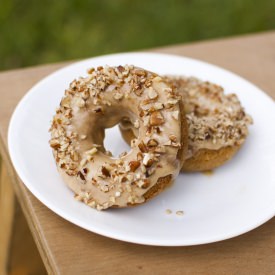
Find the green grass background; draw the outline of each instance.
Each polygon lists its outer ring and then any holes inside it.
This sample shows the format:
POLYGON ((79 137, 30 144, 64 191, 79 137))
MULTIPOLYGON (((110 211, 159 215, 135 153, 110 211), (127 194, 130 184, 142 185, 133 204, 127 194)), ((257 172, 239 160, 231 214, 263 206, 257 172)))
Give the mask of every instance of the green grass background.
POLYGON ((84 58, 107 53, 135 50, 159 46, 254 32, 275 29, 275 0, 264 0, 260 1, 250 0, 175 0, 168 1, 144 0, 135 1, 125 0, 100 0, 96 1, 72 0, 0 0, 0 70, 66 60, 84 58))

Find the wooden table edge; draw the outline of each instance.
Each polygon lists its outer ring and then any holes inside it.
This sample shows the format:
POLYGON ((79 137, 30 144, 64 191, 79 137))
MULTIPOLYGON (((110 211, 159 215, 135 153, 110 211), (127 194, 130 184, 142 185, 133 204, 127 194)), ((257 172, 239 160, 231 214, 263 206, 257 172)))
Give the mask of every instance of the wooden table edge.
POLYGON ((53 258, 46 250, 47 244, 44 240, 41 234, 41 230, 35 225, 39 224, 35 222, 35 215, 31 215, 32 209, 29 205, 27 198, 24 194, 24 190, 18 186, 21 184, 23 184, 20 179, 15 170, 11 161, 8 151, 5 147, 3 139, 0 134, 0 153, 2 157, 2 160, 6 166, 14 191, 16 195, 21 200, 18 200, 29 225, 32 235, 37 246, 42 259, 45 266, 49 274, 56 274, 57 270, 52 269, 56 266, 53 258))

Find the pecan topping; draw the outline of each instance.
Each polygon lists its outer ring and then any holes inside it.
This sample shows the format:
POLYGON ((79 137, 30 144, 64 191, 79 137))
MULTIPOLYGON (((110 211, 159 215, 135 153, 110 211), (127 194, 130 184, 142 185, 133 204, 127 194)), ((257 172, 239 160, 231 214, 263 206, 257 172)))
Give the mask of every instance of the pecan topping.
POLYGON ((149 187, 150 183, 148 179, 143 179, 145 180, 140 180, 134 183, 137 185, 137 186, 143 189, 145 189, 149 187))
POLYGON ((55 149, 56 149, 60 148, 60 144, 58 140, 57 139, 53 139, 51 140, 50 141, 50 146, 55 149))
POLYGON ((120 65, 117 67, 118 71, 122 73, 125 69, 123 66, 120 65))
POLYGON ((71 107, 70 104, 71 106, 71 101, 70 97, 66 96, 68 97, 64 97, 61 101, 61 106, 63 107, 70 108, 71 107))
POLYGON ((96 70, 94 68, 91 68, 87 70, 88 75, 89 74, 91 74, 96 70))
POLYGON ((174 135, 169 135, 169 139, 173 142, 177 142, 177 137, 174 135))
POLYGON ((77 101, 75 102, 78 107, 81 108, 85 106, 85 102, 83 98, 79 97, 75 100, 77 101))
POLYGON ((146 76, 146 72, 143 70, 137 69, 133 72, 138 76, 146 76))
POLYGON ((121 100, 123 98, 123 94, 120 92, 116 92, 113 97, 117 100, 121 100))
POLYGON ((139 128, 140 124, 139 125, 139 120, 136 120, 134 123, 134 127, 137 128, 139 128))
POLYGON ((103 165, 101 171, 104 176, 106 177, 110 177, 111 175, 109 170, 104 166, 103 165))
POLYGON ((131 172, 135 172, 140 165, 140 162, 135 160, 129 162, 130 170, 131 172))
POLYGON ((97 153, 98 149, 97 151, 97 148, 93 148, 90 150, 86 151, 86 154, 90 156, 91 156, 97 153))
POLYGON ((164 119, 162 115, 159 111, 156 111, 152 113, 150 117, 150 125, 154 126, 158 126, 163 124, 164 123, 164 119))
POLYGON ((143 164, 147 167, 153 166, 152 165, 154 161, 153 156, 151 153, 150 153, 145 153, 144 156, 143 160, 143 164))
POLYGON ((130 170, 131 172, 135 172, 138 167, 140 166, 140 162, 138 161, 131 161, 129 162, 130 170))
POLYGON ((147 142, 147 146, 150 148, 158 146, 158 144, 159 144, 157 140, 153 139, 151 139, 147 142))
POLYGON ((138 145, 138 146, 141 152, 143 152, 143 153, 148 151, 148 150, 143 141, 138 145))
POLYGON ((80 171, 77 173, 77 177, 79 177, 82 181, 86 181, 85 177, 80 171))
POLYGON ((83 168, 82 170, 84 174, 87 174, 88 172, 88 168, 83 168))
POLYGON ((156 99, 158 97, 158 93, 151 87, 147 89, 150 91, 148 91, 148 95, 150 99, 156 99))
POLYGON ((103 114, 103 108, 100 106, 98 106, 94 108, 93 111, 98 114, 103 114))

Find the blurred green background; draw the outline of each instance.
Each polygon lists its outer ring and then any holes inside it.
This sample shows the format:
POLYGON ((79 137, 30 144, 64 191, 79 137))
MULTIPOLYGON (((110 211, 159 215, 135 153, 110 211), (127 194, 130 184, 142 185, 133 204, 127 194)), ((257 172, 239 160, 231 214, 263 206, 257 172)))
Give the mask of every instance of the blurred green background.
POLYGON ((108 53, 134 50, 186 42, 268 30, 275 28, 275 0, 264 0, 260 1, 250 0, 175 0, 168 1, 144 0, 135 1, 119 0, 100 0, 96 1, 74 0, 0 0, 0 70, 72 59, 78 59, 108 53))

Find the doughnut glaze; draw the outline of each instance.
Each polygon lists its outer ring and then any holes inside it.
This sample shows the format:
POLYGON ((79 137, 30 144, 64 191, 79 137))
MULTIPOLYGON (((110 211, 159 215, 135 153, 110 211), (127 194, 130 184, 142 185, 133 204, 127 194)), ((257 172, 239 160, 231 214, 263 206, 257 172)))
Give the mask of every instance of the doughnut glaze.
POLYGON ((76 193, 75 198, 98 210, 114 207, 125 207, 142 203, 158 193, 165 183, 170 183, 178 174, 182 164, 184 152, 187 147, 187 127, 181 116, 181 100, 175 89, 162 78, 154 73, 132 66, 126 66, 110 67, 106 66, 88 70, 88 76, 74 80, 66 91, 52 121, 50 147, 51 145, 58 169, 64 181, 76 193), (123 120, 130 121, 136 130, 137 136, 131 142, 131 151, 121 154, 119 158, 112 157, 111 153, 105 150, 103 143, 106 128, 112 127, 123 120))

